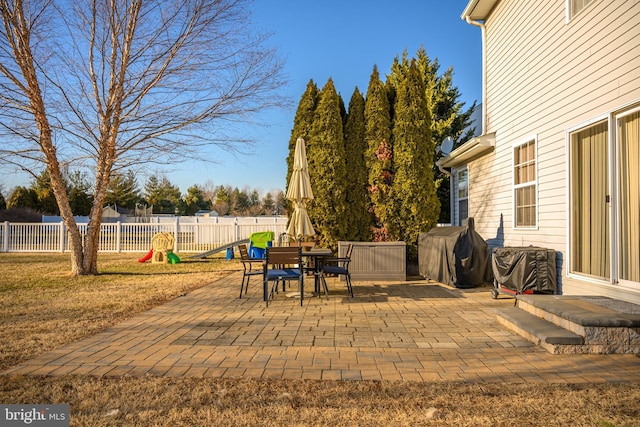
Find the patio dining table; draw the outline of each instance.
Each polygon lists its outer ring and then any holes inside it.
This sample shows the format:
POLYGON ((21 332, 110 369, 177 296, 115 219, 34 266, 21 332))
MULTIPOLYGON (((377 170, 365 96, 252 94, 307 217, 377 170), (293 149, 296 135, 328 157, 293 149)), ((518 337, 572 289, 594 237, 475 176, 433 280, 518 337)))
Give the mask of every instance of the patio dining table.
POLYGON ((308 259, 308 262, 312 262, 313 266, 311 270, 314 276, 314 293, 320 296, 321 289, 321 284, 320 275, 322 271, 322 267, 324 264, 324 259, 333 256, 333 253, 331 249, 325 248, 312 247, 312 248, 302 251, 302 256, 308 259))

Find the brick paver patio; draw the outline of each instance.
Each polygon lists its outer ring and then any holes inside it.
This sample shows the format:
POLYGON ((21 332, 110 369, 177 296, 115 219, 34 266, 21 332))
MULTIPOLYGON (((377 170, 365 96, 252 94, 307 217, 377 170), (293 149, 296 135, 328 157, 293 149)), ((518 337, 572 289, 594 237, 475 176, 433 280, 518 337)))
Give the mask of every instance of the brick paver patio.
POLYGON ((419 281, 392 283, 354 283, 355 299, 348 298, 344 283, 329 280, 330 299, 309 298, 301 308, 298 301, 281 292, 267 308, 262 300, 261 284, 253 278, 247 297, 237 298, 242 274, 236 273, 126 321, 99 334, 64 346, 7 370, 3 374, 13 373, 43 375, 81 374, 97 376, 140 376, 145 374, 183 377, 242 377, 286 379, 373 380, 500 382, 640 382, 640 357, 633 355, 552 355, 498 325, 492 311, 495 307, 514 304, 510 298, 491 299, 490 288, 459 290, 433 282, 419 281))

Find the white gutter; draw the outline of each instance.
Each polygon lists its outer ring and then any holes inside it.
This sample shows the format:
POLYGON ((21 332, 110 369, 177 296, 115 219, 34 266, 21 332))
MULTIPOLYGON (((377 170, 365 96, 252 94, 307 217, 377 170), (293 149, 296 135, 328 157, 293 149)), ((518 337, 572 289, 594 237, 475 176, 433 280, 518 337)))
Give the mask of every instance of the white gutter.
MULTIPOLYGON (((487 83, 486 60, 486 31, 484 23, 471 19, 469 14, 477 4, 477 1, 470 3, 463 13, 462 17, 468 24, 476 26, 481 29, 482 49, 482 116, 481 123, 482 127, 480 135, 485 136, 487 125, 486 113, 487 103, 487 89, 486 91, 487 83)), ((445 169, 438 161, 437 165, 440 171, 445 174, 451 176, 451 173, 445 169)))
POLYGON ((464 18, 468 24, 476 26, 481 29, 482 47, 482 130, 481 135, 484 135, 486 131, 487 119, 486 121, 487 95, 487 83, 486 60, 486 29, 484 23, 477 21, 472 20, 470 16, 466 15, 464 18))

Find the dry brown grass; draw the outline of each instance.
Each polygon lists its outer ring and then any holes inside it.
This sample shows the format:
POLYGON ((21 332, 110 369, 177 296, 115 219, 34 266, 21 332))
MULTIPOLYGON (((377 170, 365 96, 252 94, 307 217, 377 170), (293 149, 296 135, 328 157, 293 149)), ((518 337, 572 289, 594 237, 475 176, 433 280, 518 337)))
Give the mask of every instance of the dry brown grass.
POLYGON ((64 344, 95 333, 134 315, 216 280, 241 268, 237 262, 228 262, 220 258, 210 260, 192 261, 185 260, 175 265, 167 264, 137 263, 140 254, 106 254, 99 257, 99 276, 70 277, 70 256, 66 254, 24 254, 10 253, 0 255, 0 312, 2 316, 3 328, 0 344, 0 370, 64 344))
POLYGON ((0 402, 67 403, 71 405, 72 425, 95 426, 286 426, 409 426, 432 425, 465 426, 636 426, 640 424, 640 387, 607 384, 593 385, 556 385, 429 383, 351 381, 347 382, 290 380, 215 379, 131 378, 101 378, 73 377, 51 378, 15 377, 0 382, 0 402))
MULTIPOLYGON (((56 377, 0 376, 0 403, 69 403, 71 407, 71 425, 94 426, 112 425, 143 426, 151 425, 192 426, 217 425, 221 426, 342 425, 385 426, 447 425, 464 426, 492 425, 501 426, 640 426, 640 384, 567 385, 563 384, 489 384, 382 382, 286 381, 243 379, 198 379, 143 377, 95 378, 78 376, 56 377)), ((0 343, 0 368, 3 369, 58 346, 97 332, 135 314, 206 284, 240 268, 237 262, 229 262, 219 259, 168 265, 139 264, 135 261, 140 255, 102 255, 100 259, 101 276, 70 278, 68 255, 1 254, 0 259, 0 313, 2 320, 2 339, 0 343)))

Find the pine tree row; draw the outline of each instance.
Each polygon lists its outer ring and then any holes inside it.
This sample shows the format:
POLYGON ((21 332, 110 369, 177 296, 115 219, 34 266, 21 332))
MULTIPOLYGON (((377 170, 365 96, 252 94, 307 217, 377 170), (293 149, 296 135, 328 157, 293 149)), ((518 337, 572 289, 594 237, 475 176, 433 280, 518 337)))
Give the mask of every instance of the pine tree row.
POLYGON ((417 241, 419 233, 431 229, 440 220, 448 220, 449 178, 434 167, 438 155, 435 151, 436 145, 450 135, 458 145, 469 139, 474 130, 465 131, 475 104, 464 113, 457 88, 452 85, 453 69, 438 76, 439 63, 430 60, 422 47, 414 58, 409 59, 405 51, 401 59, 396 57, 385 82, 381 80, 377 67, 373 68, 365 98, 356 86, 347 109, 331 78, 320 91, 312 79, 299 102, 289 143, 287 186, 291 174, 295 141, 301 136, 305 141, 314 199, 308 203, 307 209, 315 228, 319 244, 336 249, 338 241, 406 241, 410 259, 417 257, 417 241))

